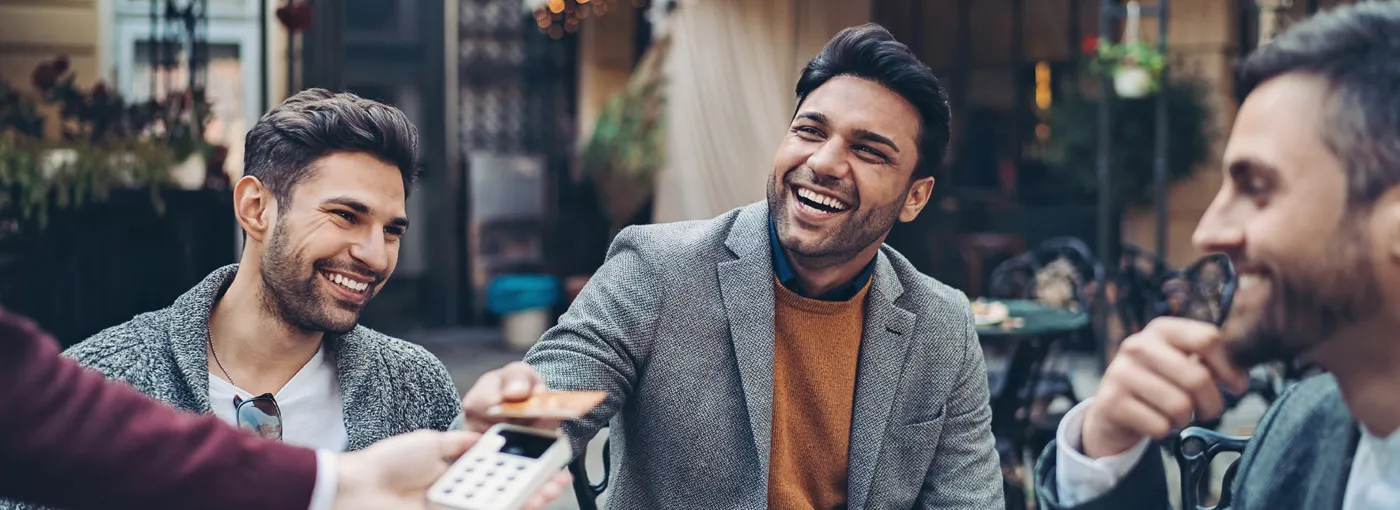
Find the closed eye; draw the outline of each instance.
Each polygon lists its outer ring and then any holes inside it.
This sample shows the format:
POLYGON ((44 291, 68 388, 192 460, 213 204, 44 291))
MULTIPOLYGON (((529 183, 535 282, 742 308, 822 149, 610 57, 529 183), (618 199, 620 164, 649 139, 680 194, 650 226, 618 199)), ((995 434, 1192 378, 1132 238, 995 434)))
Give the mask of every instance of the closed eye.
POLYGON ((890 160, 885 154, 875 149, 865 146, 857 146, 856 150, 863 152, 879 159, 883 162, 888 163, 890 160))
POLYGON ((815 128, 808 126, 798 126, 793 128, 793 131, 801 134, 808 135, 815 138, 821 138, 825 135, 821 131, 815 128))

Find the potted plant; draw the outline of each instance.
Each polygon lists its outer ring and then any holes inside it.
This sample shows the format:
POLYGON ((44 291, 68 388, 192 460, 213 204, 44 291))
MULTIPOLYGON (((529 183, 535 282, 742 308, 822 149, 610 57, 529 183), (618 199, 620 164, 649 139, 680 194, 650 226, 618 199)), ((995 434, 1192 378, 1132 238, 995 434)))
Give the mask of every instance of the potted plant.
POLYGON ((583 172, 593 181, 612 224, 611 234, 616 235, 653 196, 655 174, 661 170, 665 160, 665 86, 662 68, 669 46, 669 39, 662 38, 656 41, 647 51, 625 88, 608 100, 582 153, 581 162, 583 172))
POLYGON ((66 57, 59 56, 36 67, 31 76, 38 97, 22 94, 8 82, 0 78, 0 217, 34 223, 42 229, 51 209, 76 207, 93 200, 104 200, 111 189, 119 187, 149 188, 153 206, 158 212, 163 209, 159 189, 167 180, 174 158, 166 143, 143 135, 153 121, 152 108, 142 105, 127 105, 101 82, 88 89, 77 87, 66 57), (57 136, 46 136, 48 122, 56 122, 57 136), (57 114, 46 119, 40 105, 55 109, 57 114))
POLYGON ((1140 23, 1139 8, 1136 1, 1130 1, 1127 6, 1128 13, 1123 43, 1114 43, 1103 38, 1093 36, 1085 37, 1080 49, 1089 59, 1090 70, 1096 75, 1106 75, 1112 79, 1115 91, 1121 97, 1133 99, 1145 97, 1159 89, 1162 72, 1166 64, 1165 56, 1155 46, 1141 42, 1138 35, 1138 28, 1140 23))
MULTIPOLYGON (((1207 101, 1208 89, 1204 83, 1190 78, 1180 78, 1158 85, 1155 92, 1141 98, 1127 98, 1114 102, 1110 111, 1113 119, 1112 148, 1110 166, 1112 174, 1110 193, 1115 204, 1130 207, 1151 206, 1155 181, 1153 173, 1156 137, 1156 97, 1165 93, 1169 118, 1168 126, 1167 176, 1168 184, 1190 176, 1196 167, 1209 159, 1214 124, 1207 101)), ((1095 95, 1082 90, 1073 90, 1056 99, 1049 113, 1050 137, 1046 140, 1045 161, 1052 172, 1078 190, 1089 193, 1098 193, 1098 112, 1101 107, 1095 95)))

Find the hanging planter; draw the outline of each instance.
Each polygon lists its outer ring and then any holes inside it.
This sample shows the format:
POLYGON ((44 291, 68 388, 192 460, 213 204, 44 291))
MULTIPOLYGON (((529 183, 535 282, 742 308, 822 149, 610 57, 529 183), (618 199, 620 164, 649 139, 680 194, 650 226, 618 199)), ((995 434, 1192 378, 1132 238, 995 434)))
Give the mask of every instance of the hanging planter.
POLYGON ((1127 17, 1123 44, 1114 44, 1098 37, 1086 38, 1081 49, 1084 54, 1091 57, 1089 63, 1091 71, 1100 76, 1106 75, 1112 79, 1115 92, 1121 97, 1133 99, 1145 97, 1159 90, 1162 72, 1165 66, 1165 56, 1154 46, 1141 42, 1139 37, 1140 9, 1137 1, 1130 1, 1127 5, 1127 17))

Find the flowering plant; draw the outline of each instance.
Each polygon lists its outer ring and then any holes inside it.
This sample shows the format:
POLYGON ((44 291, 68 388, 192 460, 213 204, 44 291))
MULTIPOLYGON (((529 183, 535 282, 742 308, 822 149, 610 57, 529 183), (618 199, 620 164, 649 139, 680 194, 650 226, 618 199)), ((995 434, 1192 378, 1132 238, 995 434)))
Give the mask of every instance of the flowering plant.
POLYGON ((29 76, 36 94, 23 94, 12 83, 0 78, 0 217, 35 221, 42 228, 51 207, 66 208, 105 198, 113 187, 149 187, 154 208, 162 211, 159 188, 169 181, 173 164, 196 152, 211 152, 200 135, 210 112, 201 92, 172 96, 169 100, 128 104, 102 81, 87 89, 77 85, 67 57, 59 56, 39 64, 29 76), (58 126, 56 139, 46 127, 52 121, 58 126))
POLYGON ((1152 45, 1136 41, 1132 41, 1116 44, 1095 36, 1087 36, 1081 43, 1081 53, 1088 57, 1089 70, 1096 75, 1109 77, 1115 80, 1115 88, 1122 96, 1137 98, 1157 91, 1160 87, 1160 79, 1166 64, 1165 55, 1152 45))

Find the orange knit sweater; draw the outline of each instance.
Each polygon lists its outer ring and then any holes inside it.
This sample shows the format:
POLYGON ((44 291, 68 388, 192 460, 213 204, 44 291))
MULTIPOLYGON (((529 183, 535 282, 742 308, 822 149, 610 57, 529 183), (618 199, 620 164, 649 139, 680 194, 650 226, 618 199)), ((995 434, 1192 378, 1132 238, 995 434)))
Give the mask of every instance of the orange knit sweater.
POLYGON ((869 284, 848 301, 832 302, 805 298, 775 282, 775 343, 772 422, 768 503, 769 509, 824 509, 845 508, 847 500, 847 472, 850 429, 857 368, 865 314, 865 300, 869 284))

